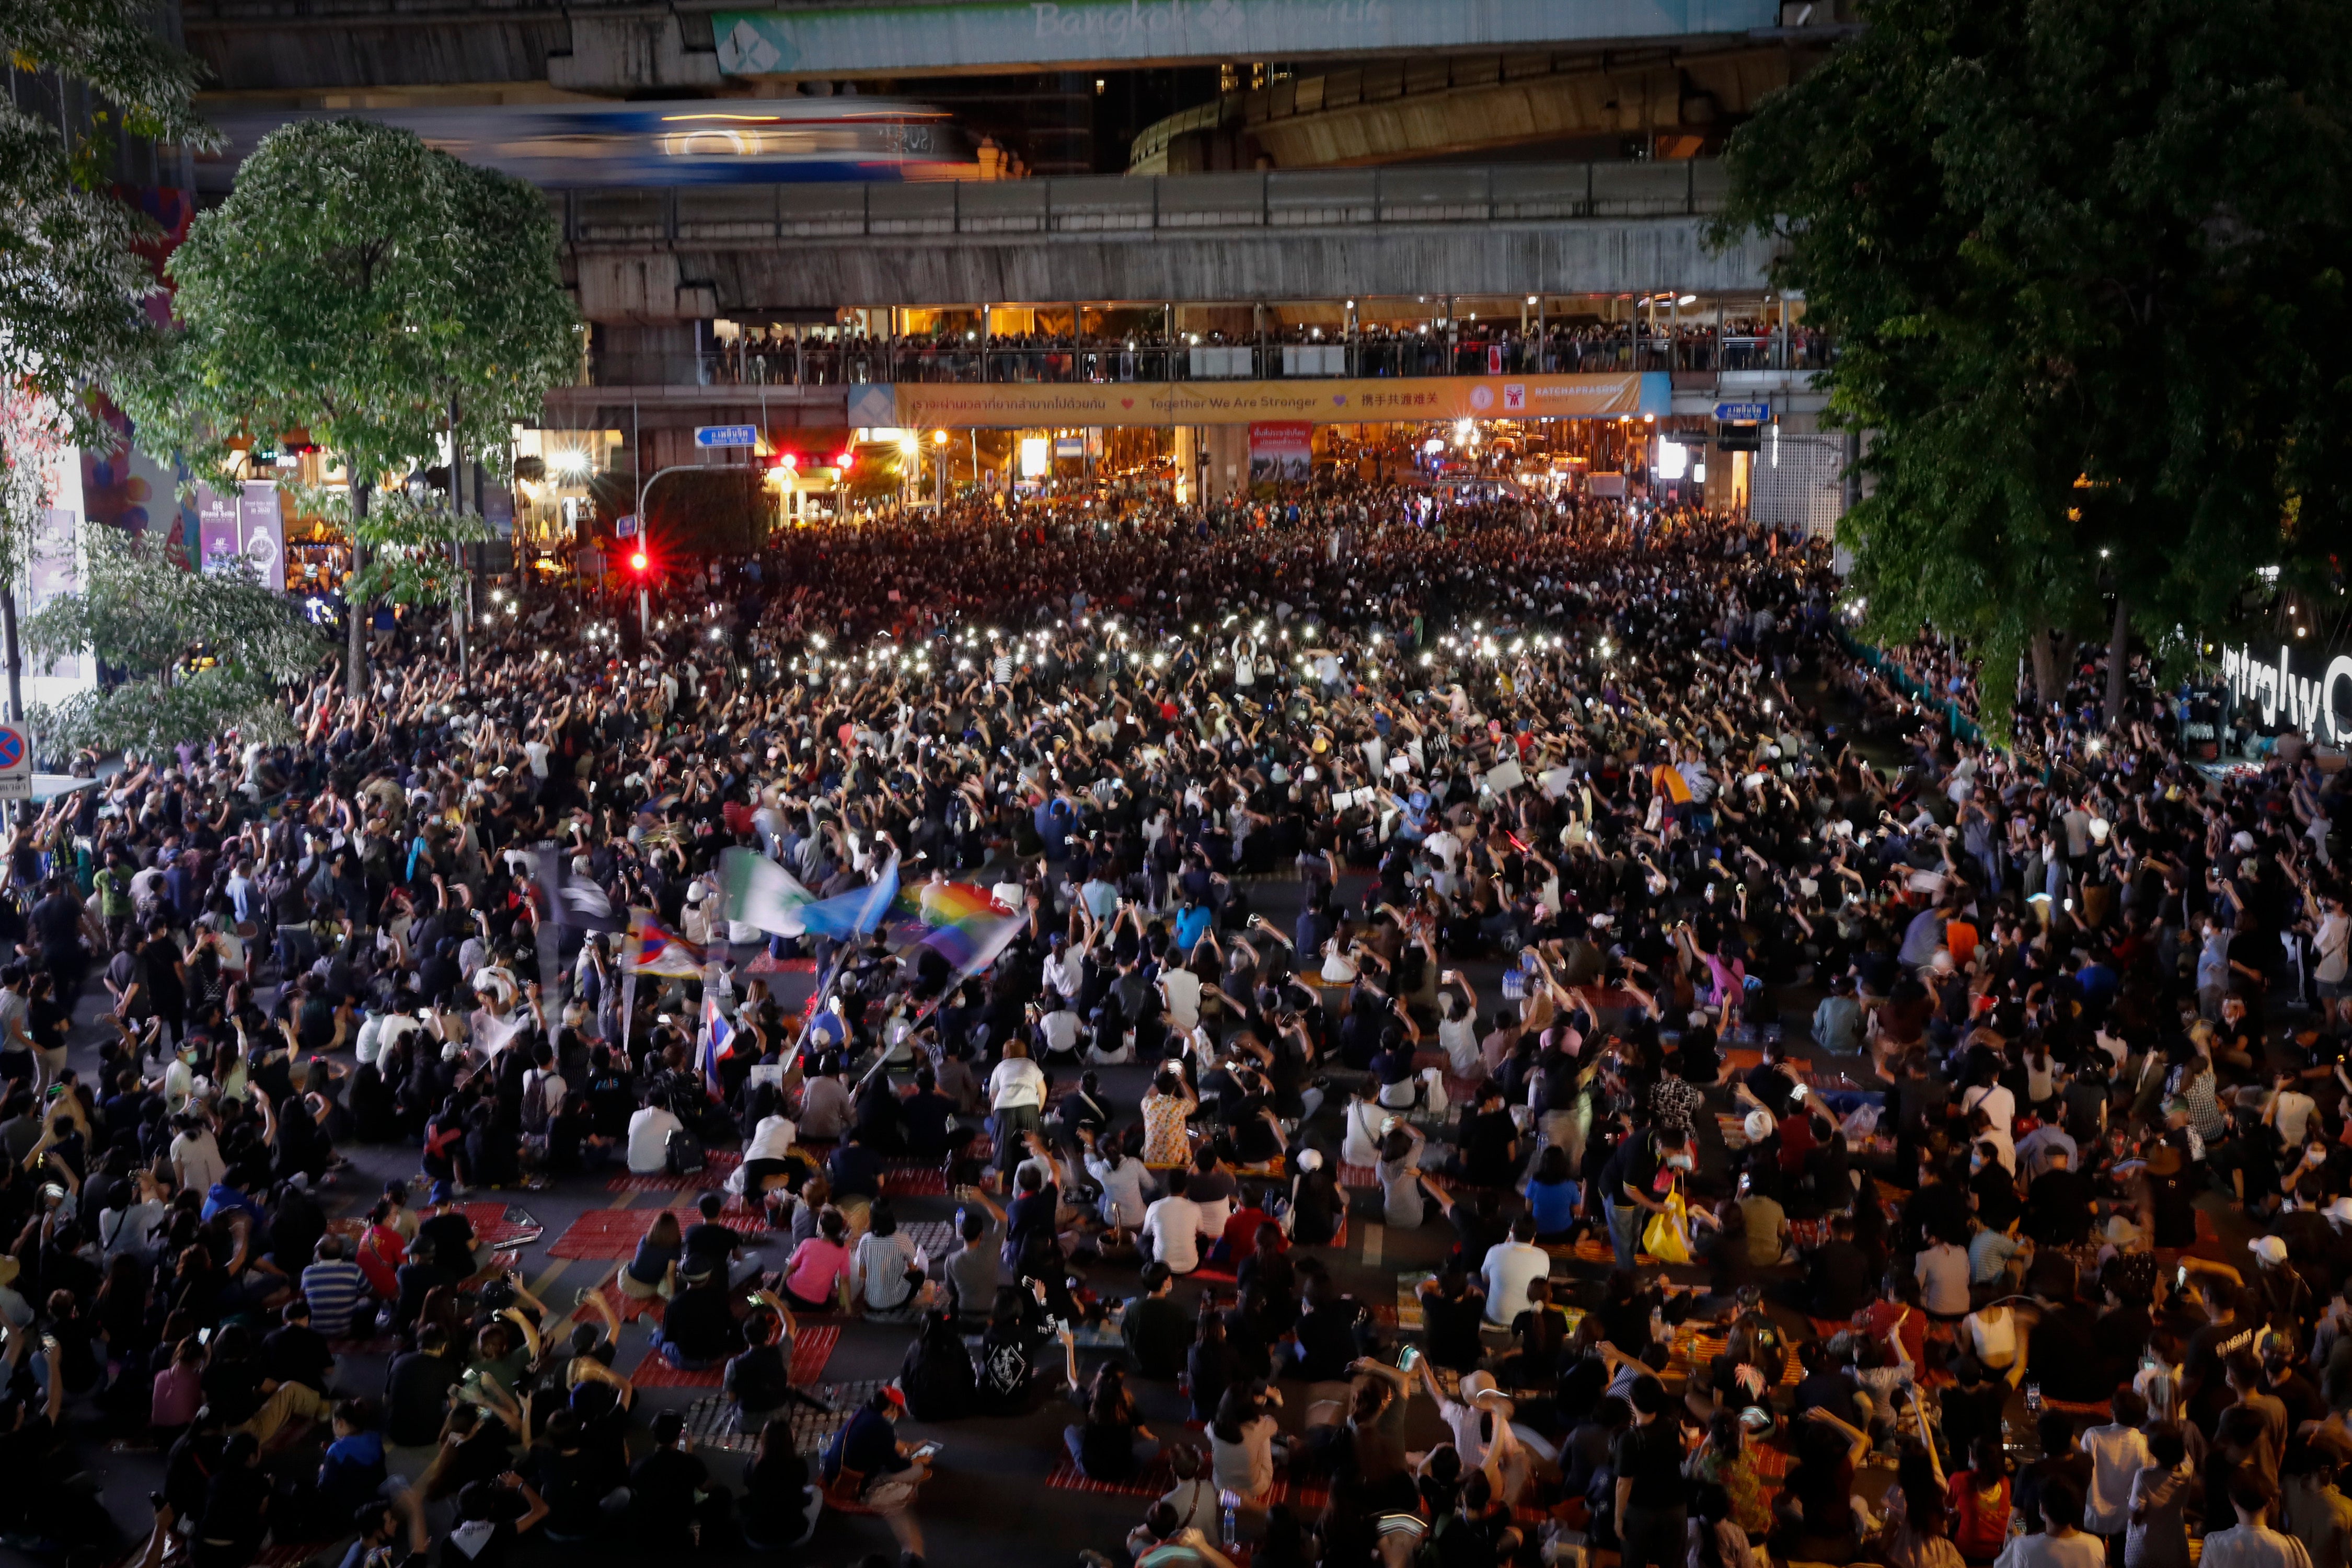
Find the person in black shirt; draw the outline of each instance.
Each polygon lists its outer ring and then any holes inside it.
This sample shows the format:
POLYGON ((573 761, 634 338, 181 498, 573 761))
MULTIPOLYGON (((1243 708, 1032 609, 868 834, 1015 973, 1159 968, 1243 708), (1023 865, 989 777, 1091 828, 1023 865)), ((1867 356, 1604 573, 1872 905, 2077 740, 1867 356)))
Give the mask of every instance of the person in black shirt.
POLYGON ((1341 1293, 1327 1275, 1308 1276, 1305 1291, 1306 1307, 1295 1324, 1295 1374, 1311 1382, 1345 1380, 1349 1364, 1365 1352, 1360 1333, 1370 1318, 1364 1307, 1351 1296, 1341 1293))
POLYGON ((1807 1310, 1814 1318, 1843 1321, 1868 1304, 1874 1296, 1874 1275, 1867 1257, 1853 1241, 1854 1226, 1851 1214, 1841 1213, 1832 1218, 1831 1238, 1810 1256, 1807 1262, 1807 1310))
POLYGON ((1479 1335, 1487 1302, 1479 1280, 1458 1265, 1451 1263, 1438 1278, 1423 1281, 1419 1292, 1424 1321, 1424 1348, 1429 1360, 1438 1366, 1459 1372, 1471 1371, 1483 1363, 1485 1350, 1479 1335))
POLYGON ((1173 1276, 1167 1266, 1155 1260, 1145 1265, 1141 1272, 1142 1294, 1129 1300, 1118 1324, 1129 1352, 1135 1359, 1139 1376, 1171 1381, 1181 1375, 1192 1335, 1192 1317, 1172 1297, 1173 1276))
POLYGON ((758 1448, 744 1472, 744 1492, 739 1522, 746 1543, 762 1553, 804 1543, 814 1532, 821 1511, 821 1497, 812 1486, 810 1466, 798 1449, 789 1420, 781 1417, 771 1419, 761 1428, 758 1448))
POLYGON ((1460 1125, 1454 1168, 1463 1180, 1475 1185, 1499 1188, 1512 1185, 1517 1176, 1518 1129, 1504 1104, 1503 1089, 1490 1081, 1480 1088, 1475 1109, 1465 1111, 1460 1125))
POLYGON ((418 1334, 418 1349, 394 1356, 388 1372, 385 1398, 387 1436, 391 1442, 405 1447, 434 1444, 440 1432, 450 1390, 458 1384, 461 1368, 450 1353, 446 1331, 438 1324, 427 1324, 418 1334))
POLYGON ((1685 1559, 1686 1516, 1678 1424, 1666 1415, 1673 1402, 1661 1383, 1653 1376, 1640 1376, 1633 1384, 1629 1396, 1634 1411, 1634 1424, 1618 1436, 1612 1448, 1617 1527, 1622 1544, 1622 1568, 1674 1568, 1685 1559))
POLYGON ((650 1432, 655 1447, 634 1465, 629 1472, 630 1520, 639 1542, 647 1548, 689 1550, 695 1542, 691 1528, 698 1515, 697 1494, 709 1479, 706 1465, 685 1449, 683 1413, 670 1409, 655 1416, 650 1432))
POLYGON ((689 1257, 680 1271, 682 1288, 664 1310, 660 1329, 653 1341, 673 1365, 687 1369, 704 1367, 727 1360, 743 1348, 743 1332, 724 1273, 706 1259, 689 1257))
POLYGON ((325 1338, 310 1327, 309 1303, 299 1295, 282 1310, 283 1324, 265 1336, 265 1356, 270 1376, 280 1383, 301 1383, 323 1394, 334 1370, 335 1357, 325 1338))
POLYGON ((2052 1150, 2048 1155, 2049 1167, 2030 1184, 2026 1204, 2023 1230, 2040 1247, 2067 1247, 2083 1245, 2090 1236, 2092 1191, 2088 1178, 2075 1170, 2063 1150, 2052 1150))

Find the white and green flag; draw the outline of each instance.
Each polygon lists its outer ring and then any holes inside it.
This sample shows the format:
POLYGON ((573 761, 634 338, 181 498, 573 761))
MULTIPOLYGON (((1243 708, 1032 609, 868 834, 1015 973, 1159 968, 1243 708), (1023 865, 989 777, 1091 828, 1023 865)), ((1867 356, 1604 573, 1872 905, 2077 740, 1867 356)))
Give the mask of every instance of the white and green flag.
POLYGON ((732 847, 722 853, 720 873, 725 919, 781 936, 799 936, 804 931, 801 910, 817 899, 778 863, 754 849, 732 847))

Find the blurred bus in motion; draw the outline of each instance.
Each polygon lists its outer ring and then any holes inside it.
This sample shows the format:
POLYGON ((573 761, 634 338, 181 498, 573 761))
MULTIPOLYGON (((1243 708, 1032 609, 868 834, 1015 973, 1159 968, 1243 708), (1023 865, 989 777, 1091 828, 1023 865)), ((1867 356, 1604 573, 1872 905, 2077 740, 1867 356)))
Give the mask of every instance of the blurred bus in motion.
POLYGON ((198 156, 198 190, 210 194, 226 193, 238 166, 268 132, 304 119, 360 118, 412 130, 429 144, 476 165, 493 168, 549 189, 726 183, 939 181, 986 177, 973 143, 944 110, 919 103, 861 98, 785 98, 608 103, 584 101, 441 108, 215 111, 210 117, 226 140, 219 153, 198 156))

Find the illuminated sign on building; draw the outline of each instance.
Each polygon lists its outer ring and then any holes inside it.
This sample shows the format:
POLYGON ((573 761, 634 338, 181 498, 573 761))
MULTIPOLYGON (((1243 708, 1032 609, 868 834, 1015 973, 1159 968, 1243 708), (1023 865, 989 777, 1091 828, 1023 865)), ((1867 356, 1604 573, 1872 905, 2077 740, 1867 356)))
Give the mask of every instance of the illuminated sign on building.
POLYGON ((2292 670, 2289 647, 2280 646, 2276 663, 2265 663, 2246 647, 2225 647, 2221 657, 2222 679, 2239 700, 2253 701, 2261 710, 2264 725, 2290 725, 2314 740, 2341 743, 2352 740, 2352 693, 2346 693, 2339 706, 2337 683, 2352 683, 2352 656, 2336 656, 2317 679, 2301 678, 2292 670))

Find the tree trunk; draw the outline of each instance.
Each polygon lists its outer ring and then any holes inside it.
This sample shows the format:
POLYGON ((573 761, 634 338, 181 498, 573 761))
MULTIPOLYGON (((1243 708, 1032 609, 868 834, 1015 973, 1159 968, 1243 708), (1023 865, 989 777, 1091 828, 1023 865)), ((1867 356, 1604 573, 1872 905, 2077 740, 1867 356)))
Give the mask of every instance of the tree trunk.
POLYGON ((11 723, 23 724, 25 718, 22 687, 23 659, 17 610, 13 589, 0 592, 0 636, 5 636, 5 652, 6 674, 6 718, 11 723))
POLYGON ((2111 728, 2122 723, 2126 689, 2126 675, 2129 639, 2129 626, 2126 599, 2119 591, 2116 597, 2108 656, 2103 718, 2105 725, 2111 728))
MULTIPOLYGON (((463 546, 452 544, 452 565, 458 574, 457 587, 449 605, 457 670, 461 680, 468 677, 467 642, 469 612, 467 601, 469 596, 464 573, 463 546)), ((448 424, 449 451, 449 497, 452 518, 461 518, 464 514, 460 477, 463 466, 463 451, 459 423, 460 408, 457 397, 450 399, 448 424)))
POLYGON ((364 548, 360 542, 360 530, 365 520, 372 485, 354 477, 351 488, 352 591, 346 594, 347 643, 345 689, 347 698, 359 698, 364 685, 371 606, 360 601, 356 595, 358 574, 365 567, 364 548))
POLYGON ((2041 628, 2030 637, 2028 645, 2034 691, 2033 712, 2046 715, 2060 689, 2060 662, 2053 639, 2055 635, 2050 628, 2041 628))

